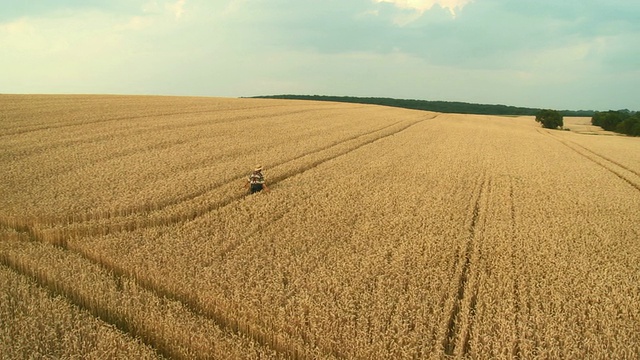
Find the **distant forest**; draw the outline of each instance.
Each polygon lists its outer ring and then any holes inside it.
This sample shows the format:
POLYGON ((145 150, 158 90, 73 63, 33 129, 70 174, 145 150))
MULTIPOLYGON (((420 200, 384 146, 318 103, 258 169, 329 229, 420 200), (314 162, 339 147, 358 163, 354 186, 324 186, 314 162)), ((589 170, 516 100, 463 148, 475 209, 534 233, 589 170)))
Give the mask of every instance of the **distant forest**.
MULTIPOLYGON (((288 99, 343 102, 381 105, 412 109, 446 113, 474 114, 493 115, 528 115, 533 116, 543 109, 510 106, 504 105, 493 105, 458 102, 418 100, 388 98, 366 97, 332 96, 312 95, 272 95, 268 96, 257 96, 254 98, 288 99)), ((591 117, 596 113, 592 110, 556 110, 564 116, 591 117)))
POLYGON ((632 136, 640 136, 640 112, 632 112, 628 110, 622 110, 618 111, 596 112, 592 118, 592 124, 601 127, 605 130, 612 131, 632 136))

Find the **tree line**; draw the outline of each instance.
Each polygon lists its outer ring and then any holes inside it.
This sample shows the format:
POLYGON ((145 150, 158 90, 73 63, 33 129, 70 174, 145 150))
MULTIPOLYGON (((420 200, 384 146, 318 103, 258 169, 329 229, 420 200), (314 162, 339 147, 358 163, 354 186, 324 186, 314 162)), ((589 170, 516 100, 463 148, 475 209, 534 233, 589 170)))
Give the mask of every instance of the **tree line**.
POLYGON ((640 136, 640 113, 624 110, 601 112, 590 110, 554 110, 502 105, 480 104, 461 102, 437 101, 372 97, 331 96, 319 95, 295 95, 288 94, 284 95, 255 96, 255 98, 287 99, 342 102, 370 104, 446 113, 493 115, 536 116, 536 121, 548 128, 563 127, 563 117, 592 117, 591 123, 606 130, 617 132, 633 136, 640 136))
MULTIPOLYGON (((509 115, 534 116, 542 109, 523 107, 510 106, 504 105, 480 104, 461 102, 437 101, 372 97, 331 96, 317 95, 271 95, 269 96, 256 96, 256 98, 291 99, 304 100, 327 101, 357 103, 381 105, 420 110, 449 113, 492 115, 509 115)), ((594 114, 594 110, 561 110, 560 113, 564 116, 571 116, 588 117, 594 114)))
POLYGON ((616 111, 610 110, 605 112, 596 112, 592 117, 592 124, 601 127, 605 130, 612 131, 633 136, 640 136, 640 112, 632 112, 628 110, 620 110, 616 111))

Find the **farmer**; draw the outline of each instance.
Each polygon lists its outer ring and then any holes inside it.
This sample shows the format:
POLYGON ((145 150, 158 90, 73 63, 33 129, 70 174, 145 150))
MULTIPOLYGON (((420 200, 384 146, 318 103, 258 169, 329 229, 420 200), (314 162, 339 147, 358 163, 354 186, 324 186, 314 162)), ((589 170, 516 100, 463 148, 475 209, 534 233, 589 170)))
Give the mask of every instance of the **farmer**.
POLYGON ((261 165, 257 165, 252 173, 248 178, 246 186, 249 187, 252 194, 260 191, 264 189, 268 192, 269 190, 266 184, 264 176, 262 173, 262 169, 263 169, 261 165))

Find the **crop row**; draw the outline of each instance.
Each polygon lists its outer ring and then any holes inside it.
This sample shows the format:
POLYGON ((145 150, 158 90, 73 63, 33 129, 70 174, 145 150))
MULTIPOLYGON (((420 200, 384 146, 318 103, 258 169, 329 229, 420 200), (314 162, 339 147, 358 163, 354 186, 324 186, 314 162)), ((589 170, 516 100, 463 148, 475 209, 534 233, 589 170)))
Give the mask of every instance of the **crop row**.
MULTIPOLYGON (((640 254, 637 250, 640 191, 610 170, 623 165, 631 174, 639 170, 617 160, 614 153, 568 149, 569 140, 588 149, 590 144, 570 133, 554 136, 538 131, 533 120, 443 114, 433 119, 401 110, 389 111, 390 118, 369 129, 344 136, 333 133, 303 153, 295 146, 266 163, 273 191, 247 196, 241 189, 241 171, 204 192, 202 186, 182 197, 157 198, 168 206, 63 223, 57 236, 51 228, 13 224, 29 241, 4 236, 0 255, 5 266, 32 278, 109 323, 116 324, 172 358, 205 357, 226 351, 244 356, 307 358, 522 358, 631 358, 639 352, 640 294, 638 290, 640 254), (214 349, 183 335, 185 327, 216 343, 227 344, 214 349), (252 349, 245 354, 237 347, 252 349)), ((260 121, 293 133, 303 131, 277 116, 260 121)), ((246 162, 242 155, 235 156, 231 140, 220 148, 240 170, 246 162)), ((379 108, 357 109, 365 119, 379 112, 379 108)), ((318 125, 322 114, 311 111, 309 122, 318 125)))
POLYGON ((0 322, 0 349, 3 359, 53 358, 71 358, 80 356, 87 359, 95 359, 120 357, 142 359, 156 359, 160 357, 152 349, 129 337, 71 304, 62 297, 52 295, 40 287, 37 283, 15 273, 4 266, 0 266, 0 318, 6 321, 0 322))
MULTIPOLYGON (((43 356, 52 356, 57 351, 75 356, 85 354, 100 358, 99 351, 106 352, 105 346, 111 338, 111 350, 117 358, 129 353, 137 358, 136 352, 147 357, 159 356, 180 359, 229 358, 239 359, 278 358, 273 351, 219 325, 215 320, 194 312, 187 304, 166 298, 139 284, 136 279, 117 275, 113 271, 88 260, 75 253, 54 248, 46 244, 21 239, 22 235, 13 235, 5 230, 0 245, 0 264, 31 280, 46 290, 57 299, 58 311, 48 316, 41 315, 31 308, 23 309, 28 299, 20 289, 9 289, 5 295, 10 301, 2 303, 0 312, 8 317, 10 324, 1 330, 16 337, 14 344, 6 349, 3 355, 9 358, 20 358, 19 354, 28 352, 28 357, 36 356, 34 350, 19 344, 39 348, 43 356), (95 328, 79 326, 78 320, 92 317, 112 327, 109 338, 97 341, 95 331, 109 332, 103 329, 105 325, 95 328), (27 324, 39 326, 35 334, 15 333, 27 324), (57 329, 45 337, 36 336, 48 328, 57 329), (75 339, 69 340, 67 333, 78 332, 75 339), (141 339, 149 347, 142 347, 135 339, 141 339), (50 346, 49 342, 62 344, 50 346), (37 320, 45 323, 36 325, 37 320)), ((47 306, 47 295, 40 295, 40 302, 35 305, 47 306)))
MULTIPOLYGON (((299 168, 307 157, 312 162, 327 156, 332 147, 341 152, 340 147, 353 146, 379 133, 389 132, 389 128, 400 124, 386 112, 371 113, 359 105, 335 109, 335 105, 291 107, 284 111, 259 101, 246 100, 231 111, 219 112, 214 105, 226 103, 220 100, 211 102, 212 110, 192 116, 171 116, 120 120, 107 124, 91 122, 84 126, 75 126, 75 132, 68 136, 63 130, 38 131, 2 141, 4 180, 0 185, 6 196, 1 199, 5 221, 51 226, 115 217, 160 210, 177 203, 191 200, 245 176, 258 161, 269 168, 289 163, 299 168), (60 147, 53 147, 57 138, 73 138, 73 143, 62 142, 60 147), (28 153, 31 146, 42 149, 33 154, 28 153), (331 122, 325 121, 324 116, 331 118, 331 122)), ((429 115, 416 114, 414 121, 429 115)), ((51 119, 34 119, 44 124, 51 119)), ((26 112, 22 117, 37 116, 26 112)))

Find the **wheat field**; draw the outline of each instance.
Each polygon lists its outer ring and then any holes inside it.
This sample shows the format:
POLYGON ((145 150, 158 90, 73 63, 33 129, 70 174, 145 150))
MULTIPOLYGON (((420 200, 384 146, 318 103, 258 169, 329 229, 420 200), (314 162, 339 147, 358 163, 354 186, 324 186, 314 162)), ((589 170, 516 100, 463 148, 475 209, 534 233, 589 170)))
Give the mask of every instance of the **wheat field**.
MULTIPOLYGON (((640 138, 543 129, 532 118, 445 114, 360 104, 256 99, 75 95, 0 95, 0 304, 0 354, 2 359, 46 358, 293 359, 638 359, 640 348, 640 138), (243 184, 255 164, 263 164, 270 191, 249 195, 243 184)), ((585 119, 565 119, 568 128, 585 129, 585 119)))

